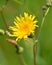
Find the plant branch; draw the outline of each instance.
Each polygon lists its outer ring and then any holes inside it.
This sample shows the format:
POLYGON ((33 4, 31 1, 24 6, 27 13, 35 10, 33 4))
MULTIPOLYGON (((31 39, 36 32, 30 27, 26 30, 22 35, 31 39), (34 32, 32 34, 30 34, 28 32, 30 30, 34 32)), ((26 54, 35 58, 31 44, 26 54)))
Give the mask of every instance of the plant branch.
POLYGON ((33 46, 33 50, 34 60, 34 65, 36 65, 36 55, 37 45, 34 44, 33 46))
POLYGON ((42 21, 39 31, 38 35, 37 40, 39 40, 40 34, 42 30, 43 25, 45 21, 45 17, 46 17, 50 9, 50 7, 48 7, 46 11, 42 20, 42 21))
POLYGON ((27 65, 25 62, 22 54, 20 54, 18 55, 21 65, 27 65))
POLYGON ((26 64, 23 57, 22 52, 18 52, 20 51, 20 47, 15 40, 8 38, 10 39, 6 39, 10 44, 14 45, 15 49, 16 47, 16 52, 18 56, 19 61, 21 64, 22 65, 26 65, 26 64))
POLYGON ((8 26, 7 21, 6 21, 3 13, 3 9, 1 9, 0 12, 1 16, 6 28, 8 31, 8 26))
POLYGON ((37 45, 38 41, 40 37, 40 34, 42 30, 43 25, 45 20, 45 18, 47 15, 50 9, 50 7, 48 7, 46 11, 42 20, 41 26, 40 27, 37 39, 35 41, 35 45, 34 43, 33 48, 34 60, 34 65, 36 65, 36 57, 37 45))
POLYGON ((3 10, 6 6, 8 2, 8 0, 6 0, 5 4, 0 8, 0 13, 4 23, 7 30, 8 30, 8 25, 6 20, 4 16, 3 10))
POLYGON ((7 5, 9 0, 6 0, 4 5, 2 6, 3 10, 7 5))

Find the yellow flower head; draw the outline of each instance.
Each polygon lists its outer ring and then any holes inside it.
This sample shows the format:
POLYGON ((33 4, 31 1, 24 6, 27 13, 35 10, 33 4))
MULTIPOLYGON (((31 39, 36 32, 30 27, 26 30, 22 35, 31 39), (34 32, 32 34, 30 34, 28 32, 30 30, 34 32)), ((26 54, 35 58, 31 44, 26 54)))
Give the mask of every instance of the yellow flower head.
POLYGON ((37 22, 35 18, 35 16, 29 15, 27 14, 29 13, 24 13, 24 17, 20 16, 21 17, 16 17, 14 21, 14 26, 10 26, 9 29, 12 30, 12 34, 9 35, 12 36, 16 37, 16 42, 18 39, 22 39, 23 38, 24 39, 28 37, 29 36, 31 35, 29 34, 33 34, 37 26, 36 24, 37 22))

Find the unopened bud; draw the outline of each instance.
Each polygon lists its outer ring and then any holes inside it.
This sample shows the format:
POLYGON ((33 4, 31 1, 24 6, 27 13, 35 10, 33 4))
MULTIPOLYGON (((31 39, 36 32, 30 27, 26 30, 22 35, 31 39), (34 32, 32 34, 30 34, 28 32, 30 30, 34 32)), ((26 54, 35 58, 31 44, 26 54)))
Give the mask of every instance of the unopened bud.
POLYGON ((23 50, 23 47, 19 47, 19 53, 23 52, 24 48, 23 50))
POLYGON ((52 6, 52 0, 46 0, 46 4, 48 7, 52 6))
POLYGON ((46 10, 47 8, 44 4, 42 7, 42 10, 46 10))
POLYGON ((43 5, 42 8, 42 12, 44 17, 44 15, 47 9, 47 6, 43 5))
POLYGON ((24 49, 22 48, 24 47, 19 46, 15 40, 11 39, 7 39, 8 42, 14 45, 17 51, 16 51, 18 54, 22 53, 24 49))
POLYGON ((24 51, 23 47, 19 46, 17 48, 17 53, 20 54, 24 51))

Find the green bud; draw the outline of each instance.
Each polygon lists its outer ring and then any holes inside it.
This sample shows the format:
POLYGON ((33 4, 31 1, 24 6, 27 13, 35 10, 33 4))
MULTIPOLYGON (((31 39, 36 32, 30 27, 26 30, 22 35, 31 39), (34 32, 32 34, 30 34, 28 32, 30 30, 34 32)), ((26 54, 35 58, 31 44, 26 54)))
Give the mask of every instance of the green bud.
POLYGON ((45 12, 47 8, 44 4, 42 7, 43 12, 45 9, 45 12))
POLYGON ((19 54, 21 54, 23 51, 24 50, 23 47, 19 46, 16 46, 17 52, 19 54))
POLYGON ((48 7, 52 6, 52 0, 46 0, 46 4, 48 7))
POLYGON ((19 47, 19 53, 22 53, 24 49, 22 48, 24 47, 19 47))

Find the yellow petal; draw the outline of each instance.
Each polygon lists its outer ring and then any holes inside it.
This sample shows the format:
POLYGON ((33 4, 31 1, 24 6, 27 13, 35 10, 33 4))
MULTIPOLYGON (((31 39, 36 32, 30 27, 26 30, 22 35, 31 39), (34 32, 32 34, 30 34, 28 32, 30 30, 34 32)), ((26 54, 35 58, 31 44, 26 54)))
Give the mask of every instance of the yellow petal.
POLYGON ((24 13, 24 16, 27 17, 28 17, 28 13, 24 13))
POLYGON ((16 38, 16 41, 18 41, 18 38, 16 38))
POLYGON ((32 22, 35 18, 35 17, 34 15, 32 18, 32 22))

